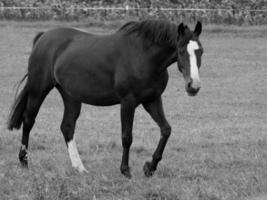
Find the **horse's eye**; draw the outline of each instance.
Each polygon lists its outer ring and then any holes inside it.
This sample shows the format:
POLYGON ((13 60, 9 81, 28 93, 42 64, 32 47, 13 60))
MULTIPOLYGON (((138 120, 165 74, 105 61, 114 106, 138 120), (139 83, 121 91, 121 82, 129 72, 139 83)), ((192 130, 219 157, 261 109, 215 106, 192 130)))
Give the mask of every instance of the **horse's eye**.
POLYGON ((197 53, 195 54, 198 54, 200 56, 202 56, 203 52, 203 50, 201 49, 199 50, 194 51, 197 53))
POLYGON ((180 53, 178 54, 182 56, 185 55, 185 51, 181 50, 177 52, 180 53))

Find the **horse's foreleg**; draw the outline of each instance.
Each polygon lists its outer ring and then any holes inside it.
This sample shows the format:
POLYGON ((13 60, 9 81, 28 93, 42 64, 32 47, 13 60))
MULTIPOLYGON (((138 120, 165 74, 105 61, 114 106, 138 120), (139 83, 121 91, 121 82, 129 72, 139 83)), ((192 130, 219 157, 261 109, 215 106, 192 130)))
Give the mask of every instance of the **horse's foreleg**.
POLYGON ((73 167, 80 172, 87 172, 80 158, 79 153, 77 149, 75 140, 74 135, 74 133, 76 122, 80 114, 81 106, 81 102, 78 102, 74 100, 61 90, 59 89, 60 92, 62 96, 64 104, 64 114, 63 119, 61 125, 61 130, 63 134, 68 150, 71 162, 73 167))
POLYGON ((143 105, 145 109, 151 116, 155 122, 159 125, 161 132, 161 137, 157 147, 152 157, 152 161, 150 162, 146 162, 144 166, 144 172, 147 177, 152 176, 157 167, 157 166, 159 162, 162 158, 163 152, 169 137, 171 133, 171 128, 165 117, 164 113, 163 108, 161 97, 155 100, 155 101, 143 104, 143 105))
POLYGON ((130 178, 131 176, 129 165, 129 155, 130 147, 132 143, 132 131, 134 115, 136 106, 135 103, 135 98, 131 96, 127 96, 129 97, 124 98, 121 103, 121 121, 122 141, 123 151, 121 165, 120 169, 122 174, 127 177, 130 178))

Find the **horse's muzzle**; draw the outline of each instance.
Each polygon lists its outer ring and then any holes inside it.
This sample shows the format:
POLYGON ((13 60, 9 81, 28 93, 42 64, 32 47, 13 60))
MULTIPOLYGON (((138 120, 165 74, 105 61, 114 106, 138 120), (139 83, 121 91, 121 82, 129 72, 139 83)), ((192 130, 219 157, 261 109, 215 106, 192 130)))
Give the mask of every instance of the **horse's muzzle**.
POLYGON ((192 80, 186 84, 185 87, 186 90, 189 96, 196 96, 199 91, 201 87, 200 81, 193 82, 192 80))

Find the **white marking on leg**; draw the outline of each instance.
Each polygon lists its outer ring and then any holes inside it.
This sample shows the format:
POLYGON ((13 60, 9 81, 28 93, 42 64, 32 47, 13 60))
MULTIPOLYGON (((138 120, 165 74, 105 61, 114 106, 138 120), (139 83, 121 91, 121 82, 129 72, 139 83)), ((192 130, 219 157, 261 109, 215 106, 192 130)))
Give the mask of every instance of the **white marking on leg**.
POLYGON ((87 171, 84 166, 80 158, 77 148, 76 143, 74 138, 67 143, 69 155, 71 160, 72 166, 80 172, 87 172, 87 171))
POLYGON ((190 40, 187 46, 187 50, 189 55, 190 67, 190 76, 192 79, 194 85, 194 82, 200 83, 199 73, 199 69, 198 68, 196 59, 195 50, 199 49, 199 46, 197 42, 195 41, 190 40))

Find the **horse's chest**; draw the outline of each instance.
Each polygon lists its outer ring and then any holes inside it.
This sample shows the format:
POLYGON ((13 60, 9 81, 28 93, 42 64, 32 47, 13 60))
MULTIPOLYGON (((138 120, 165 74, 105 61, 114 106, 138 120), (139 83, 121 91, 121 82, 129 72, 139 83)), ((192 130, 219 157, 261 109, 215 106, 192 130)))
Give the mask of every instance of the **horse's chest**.
POLYGON ((158 97, 162 94, 166 87, 168 80, 168 75, 167 71, 163 72, 160 74, 153 75, 145 72, 143 74, 131 72, 131 73, 127 71, 122 70, 117 73, 116 73, 114 86, 117 93, 120 97, 121 98, 128 95, 129 93, 134 95, 139 102, 142 102, 152 100, 158 97))
POLYGON ((162 96, 161 95, 165 89, 168 81, 168 77, 166 76, 164 76, 157 79, 149 80, 141 80, 134 82, 131 86, 132 90, 136 97, 140 102, 149 101, 150 101, 160 96, 162 96))
POLYGON ((161 96, 161 95, 163 92, 165 88, 163 85, 158 85, 160 86, 152 87, 154 86, 146 88, 140 91, 135 93, 136 97, 138 98, 140 102, 143 102, 150 101, 157 98, 157 97, 161 96))

